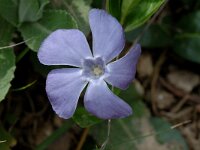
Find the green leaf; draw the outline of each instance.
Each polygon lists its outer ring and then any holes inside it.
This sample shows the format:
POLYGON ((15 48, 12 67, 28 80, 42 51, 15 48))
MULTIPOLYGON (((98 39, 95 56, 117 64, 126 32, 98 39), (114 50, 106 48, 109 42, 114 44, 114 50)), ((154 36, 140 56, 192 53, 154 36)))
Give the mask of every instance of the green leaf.
MULTIPOLYGON (((10 82, 14 77, 15 65, 15 56, 12 49, 1 49, 0 52, 0 101, 3 100, 9 89, 11 85, 10 82)), ((6 46, 10 43, 11 39, 11 35, 13 31, 13 27, 6 21, 0 17, 0 47, 5 46, 6 46)))
POLYGON ((200 33, 192 34, 193 33, 189 34, 188 33, 186 34, 181 34, 178 36, 176 36, 175 40, 173 46, 174 44, 174 50, 176 53, 184 58, 197 63, 200 63, 200 33))
POLYGON ((196 32, 200 33, 200 11, 196 11, 196 12, 191 13, 187 15, 184 15, 180 20, 177 25, 179 29, 183 32, 188 33, 198 33, 196 32))
POLYGON ((176 34, 174 41, 173 47, 175 52, 184 58, 197 63, 200 63, 200 42, 200 11, 198 11, 189 14, 180 19, 180 20, 177 24, 178 27, 181 32, 176 34))
POLYGON ((42 17, 43 9, 49 2, 49 0, 20 0, 19 7, 19 21, 20 23, 25 22, 32 22, 36 21, 42 17))
MULTIPOLYGON (((134 3, 130 3, 130 6, 126 4, 122 4, 122 6, 125 5, 122 10, 122 13, 124 8, 124 12, 128 12, 123 14, 121 22, 124 26, 125 28, 125 32, 130 31, 143 24, 154 14, 165 1, 166 0, 140 0, 139 2, 136 0, 135 0, 134 3), (129 10, 126 10, 127 9, 129 10)), ((123 0, 123 3, 126 3, 126 1, 131 1, 129 0, 123 0)))
POLYGON ((171 124, 164 120, 165 119, 157 118, 151 118, 150 121, 152 124, 156 132, 160 134, 156 134, 156 137, 158 141, 162 144, 167 143, 173 143, 174 147, 175 145, 174 149, 189 150, 188 144, 187 146, 185 139, 181 136, 181 135, 179 131, 175 129, 171 129, 171 124))
POLYGON ((8 46, 8 45, 11 40, 12 36, 12 34, 14 30, 13 26, 10 24, 4 19, 0 16, 0 47, 7 46, 8 46))
POLYGON ((93 0, 63 0, 59 3, 56 3, 55 1, 55 5, 57 8, 61 8, 67 10, 67 12, 68 12, 73 16, 76 21, 78 25, 78 28, 82 31, 87 35, 88 35, 90 31, 88 19, 88 13, 91 8, 90 5, 92 1, 93 0))
POLYGON ((122 6, 122 10, 121 14, 122 12, 121 16, 122 15, 121 19, 121 23, 125 23, 124 22, 126 18, 133 10, 141 0, 123 0, 122 6))
POLYGON ((5 50, 0 50, 0 101, 2 101, 7 93, 9 89, 11 86, 10 82, 12 82, 10 81, 14 78, 15 64, 15 56, 12 49, 3 49, 5 50))
POLYGON ((15 26, 19 25, 18 24, 18 0, 0 0, 0 15, 10 23, 15 26))
POLYGON ((62 10, 48 10, 50 11, 46 11, 43 13, 43 17, 37 22, 31 23, 24 23, 20 28, 20 30, 24 39, 29 47, 31 49, 36 52, 37 52, 41 44, 41 43, 49 34, 57 29, 66 29, 77 28, 76 22, 75 21, 66 11, 62 10), (26 41, 27 40, 29 41, 26 41))
POLYGON ((78 107, 76 110, 75 115, 74 113, 73 119, 79 126, 83 128, 91 126, 98 123, 102 121, 103 120, 99 119, 96 117, 90 114, 82 107, 78 107))
POLYGON ((108 0, 106 4, 107 10, 109 10, 109 13, 120 21, 121 15, 121 6, 122 0, 108 0))
POLYGON ((146 22, 159 8, 165 1, 166 0, 109 0, 107 3, 107 8, 111 14, 117 18, 124 27, 126 32, 130 31, 140 26, 146 22))

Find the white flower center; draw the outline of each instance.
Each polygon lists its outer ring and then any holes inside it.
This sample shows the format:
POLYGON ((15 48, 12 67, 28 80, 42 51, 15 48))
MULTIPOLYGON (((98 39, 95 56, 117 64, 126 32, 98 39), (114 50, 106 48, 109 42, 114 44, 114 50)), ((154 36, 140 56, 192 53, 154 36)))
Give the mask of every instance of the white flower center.
POLYGON ((96 57, 98 58, 89 59, 85 59, 83 62, 83 76, 90 80, 90 79, 94 80, 93 79, 97 80, 95 79, 99 79, 103 77, 106 72, 106 67, 104 62, 102 58, 100 57, 96 57))
POLYGON ((105 72, 101 69, 103 68, 101 67, 97 65, 98 66, 94 66, 92 69, 93 74, 96 76, 100 76, 105 72))

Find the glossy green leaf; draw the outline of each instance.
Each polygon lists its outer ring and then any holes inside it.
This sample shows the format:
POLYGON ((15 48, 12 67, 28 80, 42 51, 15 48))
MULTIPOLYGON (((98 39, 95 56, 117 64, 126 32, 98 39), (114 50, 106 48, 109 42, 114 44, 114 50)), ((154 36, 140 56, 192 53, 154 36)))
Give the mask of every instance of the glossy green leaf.
POLYGON ((151 118, 150 121, 152 124, 155 130, 158 134, 156 134, 156 137, 158 141, 162 144, 167 143, 173 143, 174 149, 189 150, 189 148, 187 144, 186 143, 185 139, 182 137, 180 132, 176 129, 171 129, 171 124, 164 120, 165 119, 157 118, 151 118))
POLYGON ((180 33, 177 33, 175 37, 173 46, 176 53, 183 57, 184 58, 194 62, 200 63, 200 24, 200 11, 198 11, 189 14, 180 19, 180 20, 177 24, 178 29, 179 27, 180 33))
POLYGON ((37 52, 39 48, 41 43, 49 34, 57 29, 66 29, 77 28, 76 22, 75 21, 66 11, 62 10, 48 10, 50 11, 46 11, 43 13, 43 17, 37 22, 31 23, 24 23, 20 28, 20 30, 24 39, 29 47, 31 49, 36 52, 37 52), (26 41, 27 40, 29 41, 26 41))
POLYGON ((122 12, 121 17, 122 15, 121 19, 121 23, 123 24, 127 16, 135 9, 137 8, 134 8, 138 6, 136 5, 142 0, 123 0, 122 5, 122 9, 121 14, 122 12))
POLYGON ((96 117, 92 115, 85 110, 86 109, 82 107, 78 107, 76 110, 75 115, 74 113, 73 119, 79 126, 83 128, 91 126, 98 123, 102 121, 103 120, 99 119, 96 117))
MULTIPOLYGON (((9 48, 5 49, 0 49, 0 101, 3 100, 9 89, 11 85, 10 82, 14 77, 15 65, 15 56, 12 49, 8 49, 9 48)), ((13 31, 13 27, 6 21, 2 18, 0 16, 0 47, 6 46, 10 43, 11 39, 11 35, 13 31)))
POLYGON ((13 25, 16 26, 18 25, 18 0, 0 0, 0 15, 6 20, 13 25))
POLYGON ((20 0, 19 7, 19 21, 20 23, 25 22, 31 22, 36 21, 42 17, 43 10, 44 6, 48 4, 49 2, 49 0, 20 0))
POLYGON ((93 0, 63 0, 59 3, 56 3, 55 1, 54 7, 59 8, 61 8, 67 10, 68 13, 69 11, 69 14, 73 16, 76 21, 78 25, 78 28, 87 35, 88 35, 90 31, 88 17, 88 13, 91 8, 90 5, 92 1, 93 0))
MULTIPOLYGON (((123 14, 121 22, 124 26, 125 27, 125 31, 130 31, 141 25, 147 21, 160 7, 164 2, 166 0, 140 0, 139 2, 135 0, 136 3, 131 3, 131 5, 132 6, 126 5, 128 10, 123 10, 128 13, 125 13, 123 14)), ((126 0, 124 0, 123 3, 126 3, 126 0)), ((122 9, 126 9, 125 7, 122 9)), ((129 1, 131 0, 127 0, 129 1)), ((123 4, 122 5, 123 7, 123 4)))
POLYGON ((121 8, 122 0, 108 0, 106 5, 107 9, 108 11, 109 9, 109 13, 120 21, 121 15, 121 8))
POLYGON ((165 1, 166 0, 109 0, 107 3, 107 8, 111 14, 117 18, 123 26, 126 32, 130 31, 140 26, 146 22, 160 7, 165 1))

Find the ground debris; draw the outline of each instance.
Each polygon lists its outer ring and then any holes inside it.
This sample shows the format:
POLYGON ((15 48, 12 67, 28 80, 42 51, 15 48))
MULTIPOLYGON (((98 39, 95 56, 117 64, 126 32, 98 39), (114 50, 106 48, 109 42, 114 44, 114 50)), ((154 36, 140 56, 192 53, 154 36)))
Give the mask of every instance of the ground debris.
POLYGON ((199 76, 197 74, 190 72, 186 70, 175 70, 171 72, 167 75, 167 77, 168 81, 172 84, 178 88, 179 88, 185 91, 186 92, 191 92, 194 88, 196 86, 200 83, 199 76))

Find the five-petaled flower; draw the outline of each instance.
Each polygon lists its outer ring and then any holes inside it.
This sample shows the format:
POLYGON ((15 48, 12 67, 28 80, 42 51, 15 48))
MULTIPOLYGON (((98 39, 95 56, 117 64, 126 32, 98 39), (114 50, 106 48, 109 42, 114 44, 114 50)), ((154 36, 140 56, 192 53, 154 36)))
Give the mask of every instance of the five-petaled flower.
POLYGON ((59 29, 53 32, 44 40, 39 49, 38 56, 41 63, 47 65, 70 65, 75 68, 65 68, 52 70, 48 75, 46 83, 46 92, 54 111, 61 117, 66 119, 69 118, 74 114, 80 94, 87 85, 87 89, 84 98, 84 105, 88 112, 100 118, 107 119, 127 117, 132 113, 132 109, 127 103, 112 93, 107 84, 108 83, 115 87, 125 90, 134 78, 136 70, 136 64, 141 51, 140 45, 138 44, 130 48, 129 52, 121 58, 115 61, 111 62, 114 58, 120 54, 124 47, 125 42, 123 29, 117 20, 103 10, 93 9, 89 13, 89 22, 93 38, 92 53, 83 33, 77 29, 59 29))

